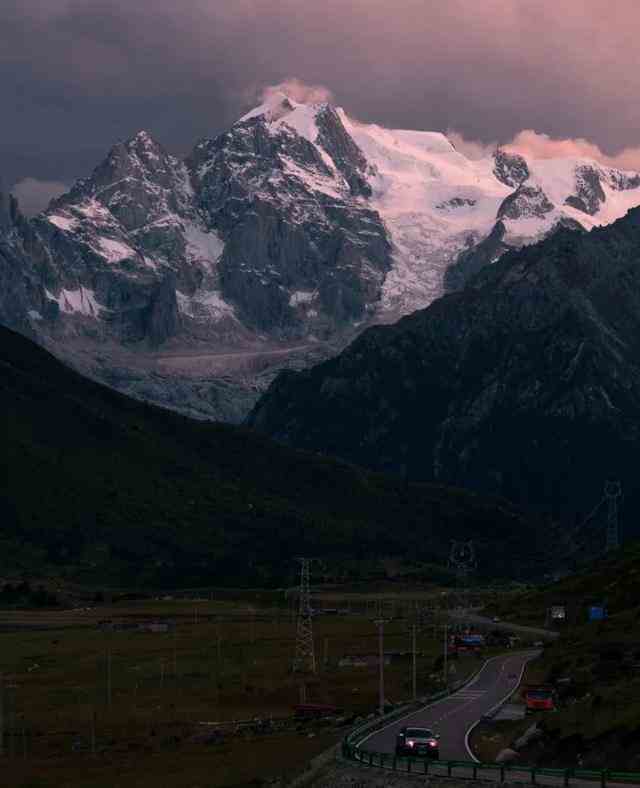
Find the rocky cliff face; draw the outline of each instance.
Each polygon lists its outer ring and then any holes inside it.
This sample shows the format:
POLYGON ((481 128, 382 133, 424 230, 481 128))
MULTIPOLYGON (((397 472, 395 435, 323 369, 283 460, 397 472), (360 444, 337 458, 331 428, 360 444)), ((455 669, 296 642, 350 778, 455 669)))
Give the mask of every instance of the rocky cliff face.
POLYGON ((265 115, 248 116, 222 137, 201 143, 189 161, 199 196, 199 206, 224 240, 225 246, 219 264, 221 295, 237 308, 240 319, 247 325, 279 336, 334 333, 342 326, 365 318, 369 309, 377 302, 384 278, 391 265, 391 247, 379 215, 360 199, 366 192, 366 163, 360 151, 348 136, 337 114, 329 106, 310 113, 306 107, 299 110, 297 121, 313 126, 313 133, 306 136, 285 122, 274 128, 265 115))
POLYGON ((631 529, 640 506, 635 470, 640 453, 640 208, 612 225, 586 234, 561 229, 552 238, 518 252, 510 252, 474 278, 470 286, 391 326, 369 329, 338 357, 305 372, 281 374, 251 414, 249 424, 292 446, 334 454, 363 465, 494 492, 567 518, 589 510, 599 500, 604 479, 613 474, 624 481, 626 521, 631 529))
POLYGON ((532 160, 502 149, 486 160, 471 161, 456 150, 444 134, 387 129, 359 123, 327 104, 304 105, 280 94, 250 112, 220 136, 200 141, 184 162, 169 154, 146 131, 114 146, 100 165, 43 213, 28 221, 20 218, 13 200, 0 189, 0 322, 36 337, 66 359, 78 350, 99 359, 100 376, 112 378, 110 368, 124 369, 122 354, 208 353, 326 345, 325 357, 369 324, 388 322, 425 306, 448 290, 458 288, 508 250, 529 244, 569 224, 586 229, 611 222, 640 201, 640 175, 608 169, 587 160, 532 160))
POLYGON ((493 173, 500 182, 516 189, 522 184, 529 179, 531 173, 525 159, 520 155, 508 152, 502 149, 498 149, 495 155, 493 173))

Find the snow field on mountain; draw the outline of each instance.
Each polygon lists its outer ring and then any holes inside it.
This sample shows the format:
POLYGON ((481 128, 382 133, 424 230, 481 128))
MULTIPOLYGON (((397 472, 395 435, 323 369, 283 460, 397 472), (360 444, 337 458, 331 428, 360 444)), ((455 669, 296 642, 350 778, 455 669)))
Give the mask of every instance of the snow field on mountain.
MULTIPOLYGON (((347 239, 353 248, 375 249, 367 235, 381 236, 380 218, 392 245, 391 270, 377 269, 373 256, 358 263, 358 278, 376 280, 363 310, 383 323, 424 307, 443 294, 445 273, 463 251, 471 249, 491 233, 501 215, 506 231, 503 242, 515 247, 543 239, 562 219, 572 219, 587 229, 614 221, 640 202, 640 180, 636 175, 607 168, 591 160, 574 158, 535 160, 526 155, 514 164, 514 152, 506 148, 499 164, 493 155, 473 161, 458 151, 444 133, 389 129, 357 121, 325 104, 302 104, 278 92, 244 116, 222 137, 200 143, 195 149, 193 166, 165 153, 146 131, 126 143, 114 146, 95 180, 83 181, 43 217, 69 237, 61 248, 66 255, 69 242, 94 251, 109 267, 129 261, 122 269, 126 277, 150 276, 154 283, 187 265, 189 283, 177 295, 179 311, 197 321, 210 323, 236 316, 236 308, 222 297, 217 268, 226 247, 215 227, 218 213, 242 222, 243 210, 250 216, 255 203, 266 203, 284 225, 301 227, 311 246, 316 243, 315 230, 347 239), (210 211, 202 201, 203 180, 219 165, 227 175, 228 194, 210 211), (374 217, 375 232, 367 233, 366 211, 374 217), (274 143, 263 146, 265 128, 274 143), (382 284, 379 301, 375 300, 380 280, 382 284)), ((311 301, 319 283, 303 279, 283 288, 302 321, 317 315, 311 301)), ((101 307, 69 285, 57 299, 62 311, 98 315, 101 307)), ((281 263, 288 272, 296 272, 296 259, 274 259, 270 269, 255 269, 266 287, 281 263)), ((235 262, 241 275, 255 268, 250 257, 235 262)), ((213 180, 212 194, 224 194, 225 185, 213 180)), ((92 278, 86 278, 84 293, 91 294, 92 278)), ((304 241, 294 254, 305 255, 304 241)), ((243 304, 244 314, 253 306, 243 304)))
POLYGON ((207 231, 193 222, 185 221, 182 224, 184 231, 184 235, 187 246, 187 257, 189 261, 200 264, 212 271, 218 262, 224 250, 224 243, 215 231, 211 230, 207 231))
POLYGON ((306 104, 298 103, 281 92, 276 92, 263 103, 241 117, 238 123, 242 123, 260 117, 265 118, 275 132, 280 131, 283 125, 294 130, 297 134, 315 144, 319 132, 316 121, 317 112, 325 105, 319 104, 306 104))
POLYGON ((111 238, 99 237, 97 239, 99 247, 98 253, 110 263, 116 263, 129 258, 135 256, 136 252, 128 245, 120 241, 111 238))
POLYGON ((493 177, 490 161, 472 162, 457 152, 444 134, 385 129, 375 125, 356 123, 341 110, 337 111, 346 129, 365 155, 373 173, 369 178, 373 189, 372 203, 384 220, 394 245, 394 266, 385 279, 379 311, 403 314, 426 305, 442 294, 442 282, 446 269, 454 260, 456 255, 472 241, 476 242, 491 231, 500 203, 512 190, 493 177), (458 204, 448 204, 457 197, 458 204))
POLYGON ((48 221, 53 224, 58 228, 66 232, 72 232, 77 228, 78 224, 77 220, 70 217, 52 214, 48 216, 48 221))

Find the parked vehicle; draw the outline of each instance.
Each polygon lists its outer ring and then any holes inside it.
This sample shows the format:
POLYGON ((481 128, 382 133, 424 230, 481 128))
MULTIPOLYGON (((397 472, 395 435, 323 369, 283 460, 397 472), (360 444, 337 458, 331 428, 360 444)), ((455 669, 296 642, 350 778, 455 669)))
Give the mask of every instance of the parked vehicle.
POLYGON ((554 711, 556 707, 555 702, 555 692, 553 687, 545 685, 525 687, 522 692, 526 707, 526 713, 532 713, 538 711, 554 711))
POLYGON ((431 729, 415 727, 403 727, 398 734, 396 742, 396 756, 419 756, 435 759, 439 759, 439 734, 435 734, 431 729))

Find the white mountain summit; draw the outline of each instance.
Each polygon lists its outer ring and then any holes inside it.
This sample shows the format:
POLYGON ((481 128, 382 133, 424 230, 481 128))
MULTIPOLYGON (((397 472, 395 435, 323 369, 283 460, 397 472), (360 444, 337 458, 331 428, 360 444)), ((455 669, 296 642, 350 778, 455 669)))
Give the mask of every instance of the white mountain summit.
POLYGON ((359 326, 390 321, 425 306, 447 290, 460 287, 476 270, 495 261, 507 249, 536 241, 562 225, 587 229, 614 221, 640 202, 640 174, 612 169, 589 159, 532 159, 503 149, 479 161, 466 158, 442 133, 391 129, 358 122, 327 103, 303 104, 277 92, 217 137, 200 141, 184 162, 167 153, 146 131, 114 147, 94 172, 31 221, 3 211, 0 231, 0 321, 40 338, 62 355, 71 341, 143 352, 169 343, 173 349, 217 351, 329 340, 339 347, 359 326))

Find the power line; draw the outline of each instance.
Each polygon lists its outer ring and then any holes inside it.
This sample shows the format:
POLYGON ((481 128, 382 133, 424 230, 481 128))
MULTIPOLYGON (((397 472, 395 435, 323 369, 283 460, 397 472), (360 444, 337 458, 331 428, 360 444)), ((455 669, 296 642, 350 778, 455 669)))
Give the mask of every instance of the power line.
MULTIPOLYGON (((607 513, 605 529, 605 552, 618 549, 620 542, 619 511, 619 502, 622 496, 622 486, 620 481, 613 479, 605 480, 603 495, 589 514, 572 530, 565 537, 568 544, 567 558, 571 558, 584 548, 588 540, 588 535, 585 533, 589 524, 593 521, 605 505, 607 505, 607 513)), ((596 521, 596 526, 592 531, 591 542, 602 527, 601 522, 596 521)))

